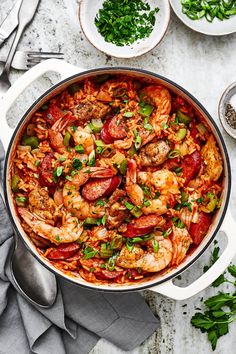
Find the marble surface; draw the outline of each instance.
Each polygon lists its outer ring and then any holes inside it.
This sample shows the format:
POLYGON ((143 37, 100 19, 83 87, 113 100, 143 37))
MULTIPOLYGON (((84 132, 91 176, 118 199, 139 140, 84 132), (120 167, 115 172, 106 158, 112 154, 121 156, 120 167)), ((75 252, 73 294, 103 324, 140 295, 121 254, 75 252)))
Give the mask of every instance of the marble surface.
MULTIPOLYGON (((217 105, 222 91, 232 82, 236 80, 236 33, 228 36, 220 37, 209 37, 195 33, 183 25, 172 12, 169 28, 161 44, 149 53, 136 59, 122 60, 109 57, 95 49, 86 39, 81 31, 78 19, 78 2, 74 0, 42 0, 34 20, 25 32, 19 45, 20 50, 48 50, 64 52, 66 61, 84 68, 123 65, 147 69, 165 76, 183 86, 202 102, 213 117, 221 129, 217 113, 217 105)), ((188 354, 211 353, 211 349, 205 335, 201 333, 190 325, 190 320, 197 307, 201 307, 201 300, 216 293, 215 289, 210 287, 188 300, 176 302, 163 296, 154 294, 149 291, 144 292, 144 296, 153 310, 161 319, 161 330, 154 334, 140 347, 127 354, 188 354)), ((37 83, 28 89, 10 112, 11 125, 15 123, 20 115, 40 92, 57 80, 56 75, 49 75, 49 78, 40 79, 37 83)), ((236 322, 230 326, 230 333, 219 340, 215 354, 234 354, 236 345, 236 322)), ((198 262, 182 275, 182 283, 190 283, 201 274, 203 266, 209 262, 211 249, 208 249, 198 262)), ((123 354, 123 352, 109 343, 101 339, 90 354, 123 354)), ((223 132, 230 156, 233 177, 236 172, 236 142, 223 132)), ((0 22, 12 4, 14 0, 0 0, 0 22)), ((236 218, 235 182, 233 188, 231 198, 231 208, 236 218)), ((11 79, 13 83, 22 73, 12 70, 11 79)), ((10 44, 10 40, 0 50, 5 54, 10 44)), ((223 243, 223 235, 219 234, 216 239, 223 243)), ((221 289, 227 290, 228 286, 221 286, 221 289)))

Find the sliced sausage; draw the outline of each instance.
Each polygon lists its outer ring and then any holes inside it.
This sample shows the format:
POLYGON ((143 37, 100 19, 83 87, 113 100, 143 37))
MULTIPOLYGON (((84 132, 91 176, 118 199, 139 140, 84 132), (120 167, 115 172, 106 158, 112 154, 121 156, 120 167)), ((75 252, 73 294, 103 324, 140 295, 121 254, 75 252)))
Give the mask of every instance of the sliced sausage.
POLYGON ((123 120, 119 119, 119 117, 115 116, 110 120, 108 127, 108 131, 112 138, 117 139, 124 139, 127 135, 126 126, 123 120))
POLYGON ((135 220, 133 220, 127 225, 127 229, 125 233, 124 232, 124 236, 130 238, 138 236, 142 236, 151 232, 154 228, 156 226, 163 220, 163 218, 154 214, 150 214, 150 215, 140 217, 135 220))
POLYGON ((49 251, 47 255, 47 258, 53 260, 64 260, 71 257, 75 255, 78 250, 79 250, 80 246, 78 243, 74 242, 75 243, 66 244, 62 244, 55 248, 49 251))
POLYGON ((124 271, 114 271, 104 270, 100 270, 102 271, 94 272, 94 273, 97 279, 104 280, 112 280, 116 279, 121 276, 126 272, 124 271))
POLYGON ((111 195, 114 191, 120 184, 121 182, 121 178, 117 176, 115 176, 111 178, 98 178, 89 180, 84 186, 82 190, 82 194, 85 199, 89 201, 94 201, 99 198, 103 197, 107 197, 111 195))
POLYGON ((100 134, 101 134, 101 139, 107 144, 111 144, 113 143, 115 139, 111 136, 108 130, 109 124, 111 120, 109 120, 111 119, 107 120, 103 126, 103 127, 100 134))
POLYGON ((197 245, 199 245, 203 239, 207 232, 211 224, 211 216, 208 214, 200 211, 197 223, 191 223, 190 227, 189 232, 193 240, 193 243, 197 245))
POLYGON ((56 185, 54 181, 53 180, 53 171, 52 162, 54 158, 54 154, 50 152, 51 153, 46 154, 44 158, 38 168, 39 172, 39 176, 40 184, 43 186, 51 187, 56 185))
POLYGON ((182 161, 181 168, 182 166, 182 175, 184 179, 185 177, 185 184, 188 184, 190 180, 191 180, 197 176, 201 168, 201 167, 203 160, 200 152, 199 151, 195 151, 194 153, 190 155, 186 155, 182 161))
POLYGON ((50 103, 50 104, 46 111, 44 111, 43 115, 46 119, 47 123, 50 123, 48 124, 52 125, 64 115, 64 112, 60 109, 56 103, 50 103))

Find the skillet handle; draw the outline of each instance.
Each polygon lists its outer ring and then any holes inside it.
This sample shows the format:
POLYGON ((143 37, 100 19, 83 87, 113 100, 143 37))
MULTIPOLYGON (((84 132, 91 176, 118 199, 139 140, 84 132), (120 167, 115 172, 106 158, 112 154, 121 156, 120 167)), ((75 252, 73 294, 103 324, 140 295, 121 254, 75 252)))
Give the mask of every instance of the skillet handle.
POLYGON ((234 220, 230 210, 228 210, 226 215, 222 226, 220 231, 223 231, 227 237, 227 245, 225 249, 220 257, 211 267, 208 271, 207 271, 199 278, 187 287, 180 287, 173 284, 172 280, 163 283, 159 285, 153 287, 148 290, 165 295, 176 300, 184 300, 189 298, 193 296, 206 288, 216 279, 223 273, 230 263, 232 259, 236 253, 236 237, 235 233, 236 227, 236 223, 234 220))
POLYGON ((1 124, 0 135, 0 139, 6 152, 7 149, 14 130, 13 128, 10 128, 6 120, 6 116, 9 109, 20 94, 34 81, 39 77, 46 73, 50 71, 58 73, 61 75, 61 80, 70 76, 77 73, 84 71, 84 69, 77 67, 66 62, 62 60, 54 59, 50 59, 43 61, 29 70, 25 73, 11 86, 9 90, 5 93, 0 102, 0 109, 1 119, 0 126, 1 124))

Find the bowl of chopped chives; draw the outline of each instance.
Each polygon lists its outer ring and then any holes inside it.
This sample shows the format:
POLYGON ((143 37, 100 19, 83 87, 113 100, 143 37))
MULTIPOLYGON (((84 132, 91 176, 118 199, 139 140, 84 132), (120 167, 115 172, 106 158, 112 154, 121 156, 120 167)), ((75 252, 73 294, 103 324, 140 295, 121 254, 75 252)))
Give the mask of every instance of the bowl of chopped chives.
POLYGON ((203 34, 214 36, 220 36, 230 34, 236 32, 236 0, 203 0, 169 0, 172 8, 175 13, 184 24, 193 30, 203 34))
POLYGON ((144 54, 148 52, 152 49, 161 41, 165 34, 170 20, 170 8, 169 1, 157 0, 81 0, 79 11, 79 15, 81 27, 86 37, 95 47, 108 55, 120 58, 133 58, 144 54))

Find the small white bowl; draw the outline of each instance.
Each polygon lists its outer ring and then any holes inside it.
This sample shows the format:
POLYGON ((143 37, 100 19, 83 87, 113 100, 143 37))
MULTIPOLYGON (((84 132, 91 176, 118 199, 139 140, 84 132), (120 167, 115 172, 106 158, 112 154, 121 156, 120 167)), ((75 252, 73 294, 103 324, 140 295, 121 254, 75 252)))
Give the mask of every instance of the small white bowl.
POLYGON ((204 17, 198 20, 192 20, 182 13, 182 9, 181 0, 169 0, 172 8, 173 9, 175 13, 184 24, 193 30, 207 35, 218 36, 230 34, 236 32, 236 16, 231 16, 229 19, 221 21, 219 19, 215 18, 212 23, 208 22, 204 17))
POLYGON ((235 96, 236 99, 236 81, 229 86, 227 88, 223 93, 219 102, 218 111, 219 117, 222 125, 225 130, 229 135, 235 139, 236 139, 236 129, 231 128, 229 124, 227 122, 225 116, 225 111, 227 103, 230 103, 232 97, 235 96))
POLYGON ((87 38, 96 48, 105 53, 111 56, 119 58, 131 58, 136 57, 142 55, 146 53, 155 47, 163 38, 168 26, 170 18, 170 8, 169 1, 165 0, 150 0, 146 1, 150 4, 151 9, 157 7, 161 10, 155 15, 156 19, 155 25, 152 32, 149 37, 138 41, 129 46, 117 46, 111 43, 106 42, 99 32, 95 25, 94 20, 98 12, 102 7, 104 0, 81 0, 80 5, 79 11, 79 15, 81 27, 84 33, 87 38))

